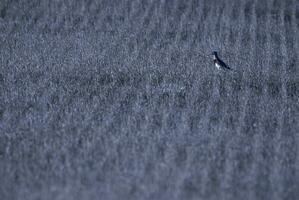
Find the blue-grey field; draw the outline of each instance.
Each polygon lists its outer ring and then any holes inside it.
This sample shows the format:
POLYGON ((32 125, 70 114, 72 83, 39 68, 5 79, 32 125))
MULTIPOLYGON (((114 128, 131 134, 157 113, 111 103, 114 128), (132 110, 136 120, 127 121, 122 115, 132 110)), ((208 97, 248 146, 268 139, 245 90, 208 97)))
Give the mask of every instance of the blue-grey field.
POLYGON ((30 1, 0 0, 0 200, 19 200, 146 199, 204 199, 249 199, 294 200, 299 198, 299 5, 298 0, 93 0, 76 1, 72 0, 34 0, 30 1), (214 68, 211 53, 215 49, 234 71, 220 71, 214 68))

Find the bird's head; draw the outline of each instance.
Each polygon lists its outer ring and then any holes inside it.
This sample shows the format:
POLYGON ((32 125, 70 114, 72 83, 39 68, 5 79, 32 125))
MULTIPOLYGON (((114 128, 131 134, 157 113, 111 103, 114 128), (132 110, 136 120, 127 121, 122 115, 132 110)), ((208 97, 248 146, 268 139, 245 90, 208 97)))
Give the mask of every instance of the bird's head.
POLYGON ((214 59, 216 59, 218 55, 216 51, 213 51, 212 54, 214 59))

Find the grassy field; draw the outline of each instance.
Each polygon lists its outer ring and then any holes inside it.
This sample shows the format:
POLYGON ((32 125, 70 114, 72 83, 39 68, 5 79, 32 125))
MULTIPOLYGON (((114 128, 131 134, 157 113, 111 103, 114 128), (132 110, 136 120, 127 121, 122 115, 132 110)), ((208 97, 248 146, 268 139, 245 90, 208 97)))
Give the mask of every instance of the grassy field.
POLYGON ((1 0, 0 5, 0 199, 6 200, 131 199, 278 199, 297 199, 299 195, 299 31, 299 2, 295 0, 145 0, 57 1, 37 0, 30 1, 1 0), (212 59, 206 59, 215 49, 234 71, 219 71, 213 66, 212 59))

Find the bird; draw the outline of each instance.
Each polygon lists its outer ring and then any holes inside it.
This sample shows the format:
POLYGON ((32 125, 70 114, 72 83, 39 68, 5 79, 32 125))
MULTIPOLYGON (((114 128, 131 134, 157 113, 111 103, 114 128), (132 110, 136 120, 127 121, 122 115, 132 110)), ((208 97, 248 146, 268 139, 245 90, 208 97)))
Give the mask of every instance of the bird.
POLYGON ((226 70, 233 70, 225 64, 218 56, 218 53, 215 51, 212 52, 213 58, 213 60, 214 64, 219 71, 221 69, 226 70))

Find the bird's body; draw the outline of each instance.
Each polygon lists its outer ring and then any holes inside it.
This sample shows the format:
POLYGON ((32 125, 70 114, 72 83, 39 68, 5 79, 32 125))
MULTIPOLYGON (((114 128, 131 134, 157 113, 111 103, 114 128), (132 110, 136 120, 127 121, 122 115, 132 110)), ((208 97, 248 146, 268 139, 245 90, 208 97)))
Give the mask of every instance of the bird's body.
POLYGON ((221 67, 219 63, 214 60, 214 63, 217 69, 220 70, 221 67))
POLYGON ((231 70, 231 68, 226 65, 218 56, 217 52, 215 50, 213 53, 213 60, 214 64, 218 70, 223 69, 231 70))

